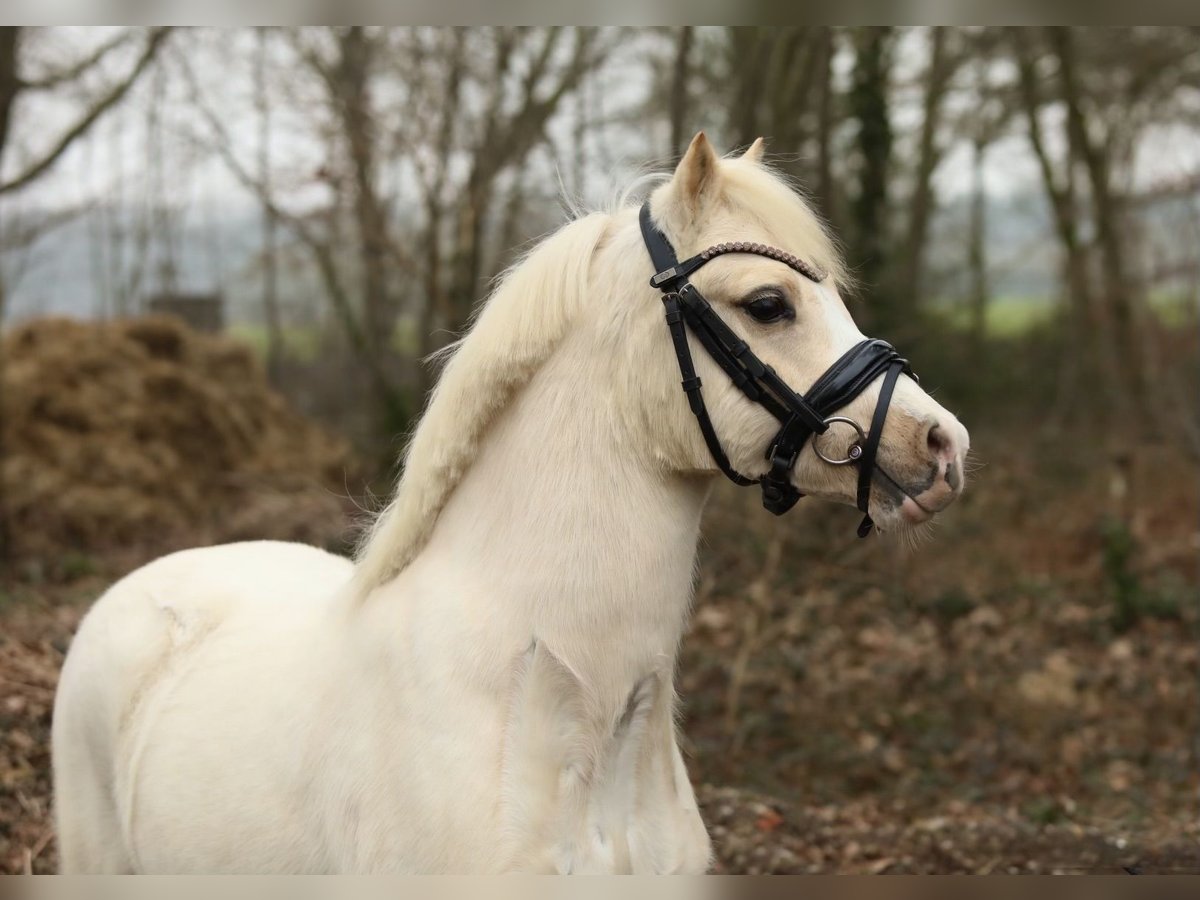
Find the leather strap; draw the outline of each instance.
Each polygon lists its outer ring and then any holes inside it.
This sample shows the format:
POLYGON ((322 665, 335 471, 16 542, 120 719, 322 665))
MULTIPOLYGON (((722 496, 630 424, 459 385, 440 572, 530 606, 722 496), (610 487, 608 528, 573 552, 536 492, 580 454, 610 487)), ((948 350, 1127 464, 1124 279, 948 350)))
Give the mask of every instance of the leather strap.
MULTIPOLYGON (((648 201, 641 208, 639 214, 639 223, 645 244, 650 255, 656 272, 656 279, 669 270, 676 266, 678 262, 674 249, 670 242, 657 226, 653 223, 648 201)), ((668 292, 668 284, 665 282, 652 285, 664 292, 668 292)), ((682 276, 679 281, 686 280, 682 276)))
POLYGON ((672 339, 682 378, 682 386, 710 453, 720 469, 729 479, 740 486, 754 485, 754 480, 746 477, 734 470, 722 448, 706 408, 701 391, 702 381, 696 374, 684 327, 684 321, 677 294, 666 294, 663 299, 666 319, 672 339))
POLYGON ((869 503, 871 488, 871 480, 875 469, 877 453, 881 440, 884 426, 894 390, 899 377, 905 369, 905 364, 901 359, 889 363, 880 391, 873 415, 871 425, 858 462, 857 501, 857 508, 864 513, 864 518, 858 529, 858 537, 867 537, 874 524, 869 512, 869 503))

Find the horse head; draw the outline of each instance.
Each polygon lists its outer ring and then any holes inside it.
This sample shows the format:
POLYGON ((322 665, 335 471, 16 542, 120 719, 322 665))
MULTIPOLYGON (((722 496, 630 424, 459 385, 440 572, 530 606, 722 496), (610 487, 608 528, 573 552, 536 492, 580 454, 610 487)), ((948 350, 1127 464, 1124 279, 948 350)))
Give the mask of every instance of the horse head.
POLYGON ((653 393, 662 433, 660 454, 682 471, 722 471, 739 483, 764 482, 764 503, 778 513, 791 506, 778 493, 803 494, 857 505, 885 530, 926 522, 961 495, 969 436, 962 423, 921 388, 903 359, 884 342, 867 343, 839 294, 846 279, 838 255, 815 214, 795 190, 763 163, 761 139, 740 157, 720 160, 703 134, 698 134, 671 177, 653 193, 643 213, 643 233, 659 274, 653 284, 664 292, 671 327, 686 335, 687 349, 659 323, 657 357, 656 375, 673 381, 674 402, 664 407, 661 389, 653 393), (678 396, 680 370, 689 399, 678 396), (825 390, 841 381, 843 390, 825 390))

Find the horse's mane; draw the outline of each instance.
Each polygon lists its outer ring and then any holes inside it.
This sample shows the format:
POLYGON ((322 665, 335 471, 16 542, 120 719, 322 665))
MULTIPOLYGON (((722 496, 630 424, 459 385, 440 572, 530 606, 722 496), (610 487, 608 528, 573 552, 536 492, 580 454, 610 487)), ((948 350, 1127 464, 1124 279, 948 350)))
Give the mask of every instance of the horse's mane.
POLYGON ((403 470, 394 497, 378 517, 359 550, 356 575, 357 588, 362 594, 388 581, 409 564, 425 544, 443 507, 467 470, 492 422, 557 346, 583 300, 590 262, 613 217, 602 212, 576 219, 536 245, 530 253, 507 270, 465 338, 456 344, 405 454, 403 470))
MULTIPOLYGON (((367 533, 357 557, 356 589, 360 596, 392 579, 416 557, 427 541, 441 511, 467 471, 492 423, 557 347, 584 300, 591 259, 622 208, 660 176, 644 176, 627 189, 608 212, 582 214, 545 239, 506 271, 466 336, 444 352, 450 357, 407 449, 397 491, 367 533)), ((832 273, 834 282, 845 284, 845 269, 833 241, 796 188, 777 173, 756 162, 727 160, 723 165, 728 187, 762 221, 785 225, 792 239, 787 244, 807 253, 812 262, 832 273)))

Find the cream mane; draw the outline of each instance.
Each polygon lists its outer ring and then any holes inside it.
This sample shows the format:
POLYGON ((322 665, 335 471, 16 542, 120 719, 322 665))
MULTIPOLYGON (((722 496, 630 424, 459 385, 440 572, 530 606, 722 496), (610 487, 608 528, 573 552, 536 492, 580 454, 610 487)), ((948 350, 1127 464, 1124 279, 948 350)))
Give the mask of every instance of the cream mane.
MULTIPOLYGON (((361 595, 391 580, 415 558, 427 541, 444 506, 470 466, 492 422, 555 349, 584 300, 590 262, 620 212, 609 213, 590 213, 574 220, 544 240, 508 270, 470 330, 451 355, 408 448, 395 495, 376 520, 363 543, 357 559, 356 586, 361 595)), ((819 219, 792 185, 757 159, 726 159, 720 164, 725 193, 744 214, 778 236, 780 246, 792 249, 828 271, 836 283, 844 283, 845 269, 834 244, 819 219)), ((668 207, 668 221, 684 241, 678 249, 683 256, 694 250, 686 245, 696 228, 671 221, 668 207)), ((657 190, 673 190, 669 182, 657 190)))
POLYGON ((441 511, 471 463, 492 422, 556 347, 583 301, 590 263, 611 222, 611 215, 594 213, 571 222, 541 242, 507 271, 468 333, 449 359, 407 450, 403 469, 394 497, 378 517, 363 544, 357 560, 356 580, 359 591, 364 593, 390 580, 410 563, 425 544, 441 511))

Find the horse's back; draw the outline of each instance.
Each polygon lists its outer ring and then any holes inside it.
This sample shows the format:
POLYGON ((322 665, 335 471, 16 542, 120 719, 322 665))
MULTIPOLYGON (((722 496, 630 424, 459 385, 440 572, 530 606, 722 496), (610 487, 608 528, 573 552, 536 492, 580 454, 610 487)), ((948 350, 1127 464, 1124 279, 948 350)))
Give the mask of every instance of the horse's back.
MULTIPOLYGON (((126 575, 101 596, 81 622, 64 666, 59 701, 81 669, 99 666, 103 668, 84 680, 91 690, 108 690, 128 698, 140 694, 146 685, 138 683, 161 672, 163 657, 181 653, 231 621, 265 616, 296 617, 327 601, 349 580, 353 567, 349 560, 310 546, 291 543, 260 541, 191 549, 161 557, 126 575)), ((133 710, 125 709, 122 713, 127 719, 133 710)))
POLYGON ((140 867, 130 844, 138 761, 145 753, 145 744, 163 710, 176 705, 192 670, 213 665, 210 657, 232 638, 244 665, 247 647, 259 646, 268 654, 271 634, 303 627, 324 609, 352 575, 350 561, 309 546, 276 542, 249 542, 182 551, 157 559, 119 580, 97 601, 82 622, 66 659, 56 699, 53 743, 57 814, 64 871, 120 870, 140 867))

